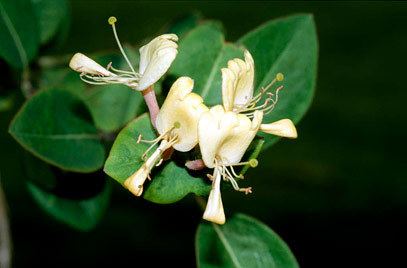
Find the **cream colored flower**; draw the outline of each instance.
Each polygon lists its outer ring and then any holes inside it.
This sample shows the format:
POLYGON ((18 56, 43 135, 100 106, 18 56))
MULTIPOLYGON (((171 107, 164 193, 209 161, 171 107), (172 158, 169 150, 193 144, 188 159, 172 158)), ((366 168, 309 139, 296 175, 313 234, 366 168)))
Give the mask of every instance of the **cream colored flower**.
MULTIPOLYGON (((161 163, 163 153, 168 149, 172 147, 176 150, 183 152, 189 151, 198 144, 198 131, 197 124, 201 114, 208 110, 200 96, 192 92, 194 83, 192 79, 188 77, 179 77, 172 86, 162 107, 156 119, 156 126, 160 136, 156 139, 152 141, 144 141, 152 144, 142 157, 147 158, 147 154, 158 142, 160 144, 157 149, 153 152, 139 169, 124 182, 125 187, 138 197, 143 193, 143 184, 148 177, 153 167, 161 163)), ((139 136, 139 142, 143 141, 139 136)))
POLYGON ((140 54, 139 71, 136 72, 124 51, 118 37, 115 26, 116 18, 111 16, 108 23, 112 25, 114 35, 120 50, 126 61, 131 71, 127 71, 116 69, 109 64, 106 69, 104 68, 88 57, 80 53, 76 53, 70 61, 69 66, 74 70, 81 73, 80 78, 87 83, 98 85, 107 84, 123 84, 139 91, 145 90, 156 82, 164 75, 171 65, 177 54, 177 46, 178 37, 174 34, 165 34, 155 38, 139 50, 140 54))
POLYGON ((198 138, 203 161, 206 166, 214 169, 213 175, 209 176, 212 181, 212 187, 203 217, 205 219, 220 224, 224 223, 225 219, 220 190, 220 183, 222 179, 231 183, 235 190, 251 193, 251 188, 240 188, 235 180, 244 177, 235 173, 234 166, 243 165, 257 166, 257 159, 251 159, 247 162, 240 162, 245 153, 258 131, 283 137, 296 138, 297 134, 295 127, 291 120, 284 119, 268 124, 262 124, 263 115, 272 111, 278 100, 278 93, 283 86, 277 88, 275 94, 266 92, 275 83, 283 80, 283 76, 280 72, 271 83, 260 91, 260 93, 253 97, 254 81, 254 61, 250 53, 246 50, 244 54, 245 60, 237 59, 229 60, 227 68, 222 68, 222 92, 223 106, 219 105, 202 114, 198 124, 198 138), (266 94, 267 96, 263 104, 256 105, 266 94))
POLYGON ((208 112, 203 113, 198 124, 198 134, 199 144, 203 160, 206 166, 214 169, 213 175, 209 176, 212 180, 212 187, 205 212, 203 218, 210 221, 220 224, 225 223, 225 218, 222 205, 220 190, 220 180, 230 181, 235 190, 242 191, 246 193, 250 193, 252 188, 240 188, 235 180, 242 177, 234 171, 234 166, 237 166, 249 164, 254 166, 258 163, 254 159, 250 162, 240 162, 243 156, 256 134, 260 127, 262 116, 262 112, 256 111, 252 121, 245 115, 226 110, 220 105, 211 108, 208 112))

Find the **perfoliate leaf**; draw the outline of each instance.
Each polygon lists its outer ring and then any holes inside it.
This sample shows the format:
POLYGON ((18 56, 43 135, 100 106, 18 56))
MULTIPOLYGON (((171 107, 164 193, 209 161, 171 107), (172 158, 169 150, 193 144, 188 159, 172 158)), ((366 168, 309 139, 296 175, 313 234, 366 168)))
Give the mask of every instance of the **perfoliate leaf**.
POLYGON ((249 267, 254 268, 258 267, 261 268, 265 267, 272 268, 299 268, 298 264, 294 256, 284 241, 273 231, 268 226, 253 218, 243 214, 238 214, 231 218, 223 225, 219 225, 206 222, 199 225, 196 236, 196 255, 198 267, 205 268, 209 267, 240 268, 249 267))
POLYGON ((30 99, 24 104, 11 123, 9 130, 10 134, 27 150, 47 162, 63 169, 80 172, 91 172, 100 168, 103 164, 105 155, 104 148, 95 127, 85 117, 88 113, 83 103, 76 97, 66 90, 51 89, 39 92, 30 99))
POLYGON ((27 67, 29 63, 29 61, 33 59, 37 52, 39 44, 39 36, 36 17, 30 0, 0 0, 0 57, 5 59, 7 63, 16 68, 21 69, 27 67))
MULTIPOLYGON (((261 88, 266 86, 275 78, 276 74, 280 72, 284 74, 285 78, 281 84, 284 85, 284 89, 280 91, 279 100, 273 111, 264 117, 263 122, 268 123, 284 118, 288 118, 292 120, 296 123, 302 118, 310 105, 313 97, 316 81, 317 68, 318 48, 315 26, 312 15, 299 15, 271 21, 248 33, 239 39, 238 43, 242 44, 250 51, 254 59, 255 65, 255 74, 257 93, 261 88)), ((267 136, 264 148, 268 147, 279 139, 275 137, 271 138, 267 136)))

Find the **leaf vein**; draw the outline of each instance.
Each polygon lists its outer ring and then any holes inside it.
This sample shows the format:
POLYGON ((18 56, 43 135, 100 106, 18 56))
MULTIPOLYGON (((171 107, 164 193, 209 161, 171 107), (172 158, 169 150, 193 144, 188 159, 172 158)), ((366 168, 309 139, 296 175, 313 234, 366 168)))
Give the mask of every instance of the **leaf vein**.
POLYGON ((6 11, 0 1, 0 10, 1 16, 2 16, 6 26, 9 31, 12 38, 13 39, 17 49, 22 64, 25 68, 28 65, 28 61, 26 52, 25 51, 20 38, 11 20, 7 14, 6 11))

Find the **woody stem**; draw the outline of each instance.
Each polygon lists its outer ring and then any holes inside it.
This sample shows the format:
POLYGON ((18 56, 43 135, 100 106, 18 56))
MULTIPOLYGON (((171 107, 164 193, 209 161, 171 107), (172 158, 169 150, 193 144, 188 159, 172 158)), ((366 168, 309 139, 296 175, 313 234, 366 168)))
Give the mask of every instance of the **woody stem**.
POLYGON ((156 118, 159 112, 159 108, 154 90, 153 85, 142 91, 142 94, 149 110, 150 115, 150 119, 153 126, 156 127, 156 118))

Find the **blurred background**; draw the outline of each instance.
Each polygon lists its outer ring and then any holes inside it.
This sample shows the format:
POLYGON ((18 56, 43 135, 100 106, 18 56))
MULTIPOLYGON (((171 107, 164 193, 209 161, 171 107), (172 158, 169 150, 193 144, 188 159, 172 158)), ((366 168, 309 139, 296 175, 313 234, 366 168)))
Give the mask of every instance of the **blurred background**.
MULTIPOLYGON (((188 1, 71 1, 71 26, 66 42, 57 49, 45 50, 45 54, 71 54, 77 51, 85 53, 116 48, 111 31, 105 20, 113 14, 119 19, 119 33, 122 41, 137 44, 145 38, 159 33, 175 19, 196 12, 208 19, 220 20, 224 25, 227 40, 233 41, 260 24, 271 19, 296 13, 314 13, 319 39, 319 62, 316 95, 310 110, 298 126, 299 140, 283 140, 262 154, 259 167, 246 174, 255 193, 246 197, 231 191, 224 194, 224 205, 228 213, 243 212, 262 220, 280 235, 288 244, 302 267, 392 267, 404 264, 407 217, 407 184, 405 146, 407 115, 403 101, 407 98, 405 82, 407 37, 407 3, 389 2, 314 2, 212 1, 208 2, 188 1)), ((1 181, 8 205, 13 248, 13 263, 15 267, 33 267, 134 266, 146 261, 151 266, 195 267, 194 234, 201 217, 201 212, 192 196, 172 205, 157 205, 131 196, 118 184, 112 181, 113 193, 109 208, 101 221, 94 230, 87 232, 76 231, 58 222, 44 213, 28 195, 21 166, 22 149, 6 131, 10 121, 23 102, 23 97, 16 97, 11 110, 0 113, 0 163, 1 181)), ((2 80, 8 73, 2 73, 2 80)))

